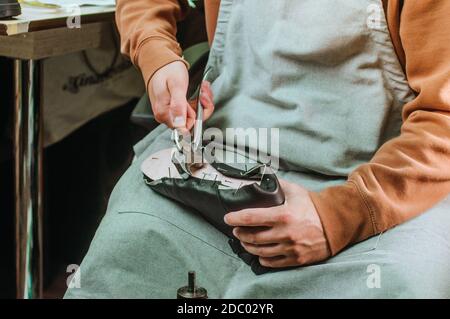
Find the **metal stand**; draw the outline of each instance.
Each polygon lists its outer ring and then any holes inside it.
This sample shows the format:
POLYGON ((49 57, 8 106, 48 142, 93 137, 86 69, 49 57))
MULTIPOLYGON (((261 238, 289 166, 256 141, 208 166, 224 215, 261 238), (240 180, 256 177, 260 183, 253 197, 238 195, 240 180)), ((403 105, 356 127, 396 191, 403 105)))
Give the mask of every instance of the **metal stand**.
POLYGON ((42 179, 42 123, 40 105, 40 62, 35 60, 14 60, 14 67, 15 82, 14 129, 15 180, 15 212, 16 234, 16 291, 17 297, 22 299, 41 298, 43 289, 42 228, 43 224, 42 195, 43 184, 42 179))

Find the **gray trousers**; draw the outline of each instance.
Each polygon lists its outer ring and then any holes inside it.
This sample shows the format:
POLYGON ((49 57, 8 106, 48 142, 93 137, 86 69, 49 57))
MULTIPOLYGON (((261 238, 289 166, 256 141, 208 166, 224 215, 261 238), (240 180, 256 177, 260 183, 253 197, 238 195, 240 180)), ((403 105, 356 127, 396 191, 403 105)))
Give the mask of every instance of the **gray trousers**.
POLYGON ((167 137, 157 138, 159 132, 154 132, 136 147, 137 159, 117 184, 111 196, 108 209, 78 273, 79 287, 68 289, 65 298, 175 298, 177 289, 186 284, 187 272, 194 269, 197 273, 199 285, 206 287, 211 298, 450 298, 450 197, 419 217, 384 233, 353 246, 321 264, 256 276, 244 262, 234 255, 227 243, 227 238, 207 223, 192 210, 156 194, 144 184, 139 166, 144 159, 167 142, 167 137))

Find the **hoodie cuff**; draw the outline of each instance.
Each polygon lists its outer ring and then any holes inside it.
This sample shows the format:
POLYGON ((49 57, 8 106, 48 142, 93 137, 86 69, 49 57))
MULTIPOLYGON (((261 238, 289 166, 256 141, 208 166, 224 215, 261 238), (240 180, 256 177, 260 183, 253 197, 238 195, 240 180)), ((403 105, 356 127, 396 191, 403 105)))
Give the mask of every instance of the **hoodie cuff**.
POLYGON ((143 42, 137 52, 133 62, 141 71, 147 90, 150 81, 155 72, 170 63, 177 61, 183 62, 189 69, 189 65, 182 57, 182 51, 178 43, 169 41, 163 38, 152 37, 143 42))
POLYGON ((345 182, 345 184, 325 189, 320 192, 310 192, 311 198, 315 206, 321 220, 332 254, 335 255, 348 246, 366 239, 378 233, 374 216, 374 212, 369 205, 364 195, 360 190, 357 184, 352 181, 345 182))

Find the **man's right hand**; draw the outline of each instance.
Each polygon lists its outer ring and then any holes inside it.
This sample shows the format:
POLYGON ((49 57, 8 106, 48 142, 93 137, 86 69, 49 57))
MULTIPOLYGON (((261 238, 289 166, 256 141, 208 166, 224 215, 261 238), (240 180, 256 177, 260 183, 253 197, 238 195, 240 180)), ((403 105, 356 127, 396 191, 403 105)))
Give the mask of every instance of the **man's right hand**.
MULTIPOLYGON (((179 61, 175 61, 159 69, 152 77, 149 84, 148 91, 153 112, 156 121, 166 124, 169 128, 176 128, 183 132, 190 130, 193 126, 195 121, 196 113, 196 103, 189 104, 186 97, 189 81, 189 75, 185 64, 179 61)), ((201 87, 201 100, 204 110, 204 120, 210 117, 214 110, 213 97, 209 82, 204 81, 201 87)))

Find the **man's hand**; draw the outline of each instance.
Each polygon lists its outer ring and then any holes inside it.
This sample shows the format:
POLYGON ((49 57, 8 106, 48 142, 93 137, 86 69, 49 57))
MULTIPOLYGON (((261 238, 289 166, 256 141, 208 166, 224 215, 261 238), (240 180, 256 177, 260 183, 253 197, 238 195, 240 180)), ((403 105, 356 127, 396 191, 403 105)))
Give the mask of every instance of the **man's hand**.
POLYGON ((311 200, 307 190, 300 186, 284 181, 279 181, 286 196, 284 205, 276 207, 260 209, 248 209, 230 213, 225 216, 225 222, 231 226, 235 226, 233 233, 241 242, 244 248, 249 252, 260 257, 259 260, 262 266, 274 268, 307 265, 327 259, 330 255, 330 251, 319 216, 311 200))
MULTIPOLYGON (((153 112, 156 120, 160 123, 165 123, 168 127, 180 129, 181 131, 190 130, 194 124, 196 113, 196 104, 194 101, 191 106, 187 100, 186 96, 189 83, 189 75, 186 66, 181 61, 175 61, 159 69, 152 77, 149 84, 148 91, 153 112)), ((213 112, 214 108, 212 93, 209 82, 204 81, 201 87, 201 100, 204 110, 204 120, 208 119, 213 112)))

